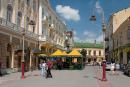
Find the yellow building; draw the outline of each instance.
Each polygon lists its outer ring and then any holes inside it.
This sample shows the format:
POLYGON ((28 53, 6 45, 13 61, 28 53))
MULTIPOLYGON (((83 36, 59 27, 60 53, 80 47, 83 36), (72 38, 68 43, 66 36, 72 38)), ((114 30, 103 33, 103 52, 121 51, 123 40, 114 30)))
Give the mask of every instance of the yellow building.
POLYGON ((103 45, 101 44, 87 43, 83 43, 77 42, 74 44, 74 48, 73 49, 79 50, 81 53, 82 48, 83 49, 87 51, 86 53, 86 57, 88 62, 94 61, 95 58, 97 62, 102 61, 102 60, 104 57, 104 52, 103 45))

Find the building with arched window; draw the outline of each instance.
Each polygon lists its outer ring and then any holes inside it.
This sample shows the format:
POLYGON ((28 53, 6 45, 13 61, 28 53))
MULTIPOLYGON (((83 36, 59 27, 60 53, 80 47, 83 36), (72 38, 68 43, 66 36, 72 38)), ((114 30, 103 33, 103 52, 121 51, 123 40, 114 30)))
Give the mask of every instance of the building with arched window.
MULTIPOLYGON (((26 62, 25 63, 27 68, 29 65, 29 60, 30 62, 29 55, 31 54, 28 54, 30 49, 32 50, 37 47, 38 47, 38 33, 39 29, 38 22, 38 11, 39 0, 0 0, 0 62, 2 62, 2 68, 13 68, 11 69, 17 68, 15 69, 21 68, 21 64, 22 52, 23 48, 22 50, 23 34, 25 38, 24 41, 25 46, 24 44, 25 56, 26 56, 25 58, 26 62)), ((34 58, 33 57, 32 61, 36 62, 36 59, 34 58)))
POLYGON ((86 50, 86 56, 87 62, 95 61, 93 60, 95 59, 98 63, 100 60, 101 62, 104 57, 104 53, 103 44, 91 43, 87 43, 83 42, 85 43, 77 42, 75 43, 74 44, 74 48, 73 49, 79 50, 81 52, 83 49, 86 50))
POLYGON ((52 54, 56 49, 65 50, 65 43, 64 45, 66 35, 65 34, 66 30, 67 32, 67 28, 65 24, 61 20, 51 7, 50 2, 49 4, 49 0, 40 0, 39 9, 39 30, 40 48, 42 52, 48 55, 52 54))
POLYGON ((27 69, 33 67, 38 67, 38 58, 33 54, 37 51, 50 55, 52 53, 57 49, 65 50, 65 44, 67 27, 66 26, 60 19, 58 16, 51 7, 49 0, 0 0, 0 37, 3 37, 1 38, 0 39, 0 61, 2 64, 2 68, 6 69, 9 68, 18 70, 21 69, 21 63, 23 59, 24 58, 25 61, 25 69, 27 69), (24 57, 23 56, 23 49, 24 51, 24 57))

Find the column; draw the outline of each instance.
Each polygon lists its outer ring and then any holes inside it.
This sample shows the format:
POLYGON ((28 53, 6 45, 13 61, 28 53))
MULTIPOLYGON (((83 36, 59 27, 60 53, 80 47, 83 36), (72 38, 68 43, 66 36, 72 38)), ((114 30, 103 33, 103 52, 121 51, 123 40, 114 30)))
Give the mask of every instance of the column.
POLYGON ((30 70, 32 70, 32 53, 30 51, 30 70))
POLYGON ((36 67, 37 69, 39 65, 38 62, 38 57, 36 57, 36 67))
POLYGON ((127 64, 127 52, 123 52, 123 64, 127 64))
POLYGON ((14 49, 12 47, 11 58, 11 69, 15 68, 14 67, 14 49))
POLYGON ((10 36, 11 49, 11 69, 15 68, 14 67, 14 45, 12 43, 12 36, 10 36))

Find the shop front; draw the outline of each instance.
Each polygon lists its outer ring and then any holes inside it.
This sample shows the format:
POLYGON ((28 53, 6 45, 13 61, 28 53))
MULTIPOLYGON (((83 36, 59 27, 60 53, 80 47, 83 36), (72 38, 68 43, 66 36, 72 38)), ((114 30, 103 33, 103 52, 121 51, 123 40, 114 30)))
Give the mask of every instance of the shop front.
POLYGON ((53 53, 50 57, 51 61, 52 60, 54 64, 54 69, 59 69, 59 70, 63 69, 64 71, 64 69, 71 70, 78 69, 76 70, 83 69, 83 59, 80 53, 76 50, 71 51, 68 55, 65 51, 62 52, 61 50, 57 50, 57 51, 53 53))

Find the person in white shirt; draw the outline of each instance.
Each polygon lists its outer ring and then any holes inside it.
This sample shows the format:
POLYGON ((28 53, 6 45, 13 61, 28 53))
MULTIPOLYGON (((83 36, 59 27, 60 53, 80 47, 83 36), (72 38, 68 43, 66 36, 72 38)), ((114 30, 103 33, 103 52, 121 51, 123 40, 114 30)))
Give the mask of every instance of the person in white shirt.
POLYGON ((46 72, 47 74, 46 68, 47 70, 47 65, 45 61, 43 61, 40 65, 41 71, 41 75, 44 77, 46 77, 46 72))
POLYGON ((111 63, 111 68, 112 74, 115 74, 115 63, 111 63))

